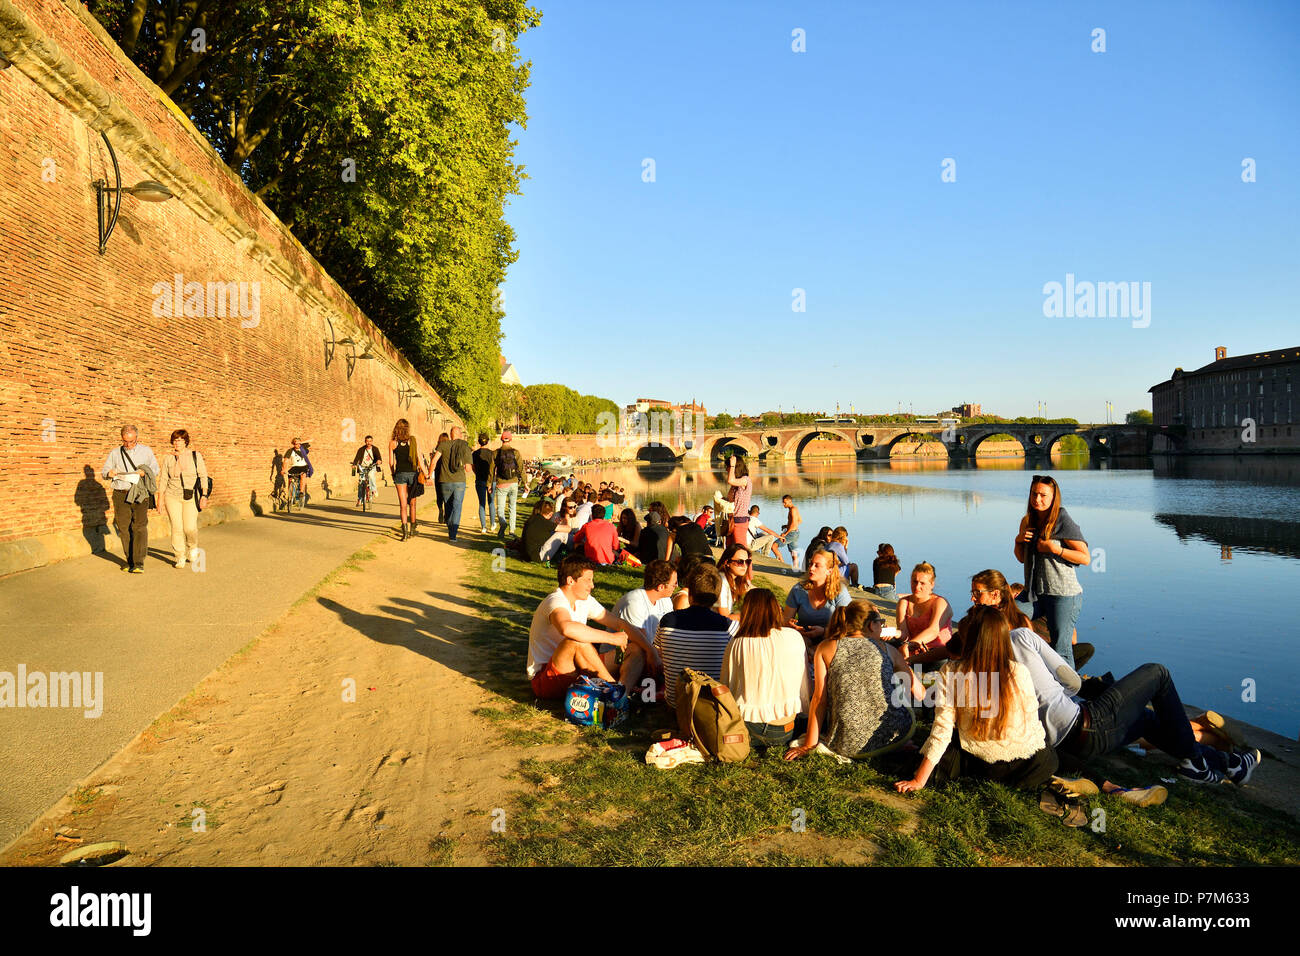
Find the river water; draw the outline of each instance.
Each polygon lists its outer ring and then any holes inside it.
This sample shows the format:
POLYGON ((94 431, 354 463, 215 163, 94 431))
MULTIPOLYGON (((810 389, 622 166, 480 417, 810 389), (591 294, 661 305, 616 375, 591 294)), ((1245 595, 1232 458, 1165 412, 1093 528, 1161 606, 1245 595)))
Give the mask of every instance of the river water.
MULTIPOLYGON (((1300 459, 1288 457, 1120 460, 1092 465, 1086 457, 1056 456, 1050 469, 1062 487, 1062 502, 1081 528, 1094 554, 1093 566, 1077 569, 1084 596, 1078 638, 1098 646, 1087 673, 1121 676, 1146 661, 1168 666, 1186 703, 1217 710, 1296 740, 1300 727, 1300 654, 1294 627, 1300 591, 1300 459)), ((969 576, 991 566, 1017 582, 1024 576, 1012 553, 1013 538, 1026 508, 1030 471, 1021 459, 981 459, 975 467, 952 468, 944 460, 861 463, 844 458, 754 466, 755 496, 763 524, 779 529, 784 519, 781 496, 792 494, 802 514, 804 546, 823 524, 848 528, 851 555, 869 584, 877 543, 892 543, 905 570, 897 579, 902 594, 912 565, 927 560, 938 569, 936 589, 960 614, 969 604, 969 576)), ((619 480, 641 513, 650 501, 662 499, 670 511, 697 510, 723 485, 723 469, 687 470, 677 466, 643 465, 584 469, 588 477, 619 480)))

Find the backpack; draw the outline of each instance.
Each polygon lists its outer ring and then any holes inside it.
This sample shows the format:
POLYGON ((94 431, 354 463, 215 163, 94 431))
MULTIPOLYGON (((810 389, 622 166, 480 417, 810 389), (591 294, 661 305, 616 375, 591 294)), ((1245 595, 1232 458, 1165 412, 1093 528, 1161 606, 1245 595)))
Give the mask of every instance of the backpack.
POLYGON ((735 699, 728 688, 708 675, 690 668, 684 668, 680 677, 676 701, 679 729, 707 759, 723 762, 733 762, 745 759, 750 752, 749 735, 735 699))
POLYGON ((627 718, 630 705, 626 690, 622 685, 583 675, 566 691, 564 702, 566 714, 571 721, 580 726, 595 726, 605 728, 616 726, 627 718))
POLYGON ((511 448, 499 449, 496 455, 496 476, 498 480, 515 480, 519 478, 518 464, 515 450, 511 448))

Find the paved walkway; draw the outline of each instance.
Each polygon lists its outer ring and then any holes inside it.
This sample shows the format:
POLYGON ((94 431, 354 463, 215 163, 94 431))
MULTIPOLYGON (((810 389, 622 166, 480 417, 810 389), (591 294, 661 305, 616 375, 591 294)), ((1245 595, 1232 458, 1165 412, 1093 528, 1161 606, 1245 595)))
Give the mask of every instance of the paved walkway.
MULTIPOLYGON (((77 671, 103 674, 102 716, 87 719, 83 709, 0 709, 0 848, 10 842, 78 780, 84 777, 190 692, 210 672, 278 619, 305 593, 345 559, 379 535, 397 527, 395 490, 381 487, 377 511, 361 514, 346 501, 315 498, 305 512, 252 518, 201 529, 199 539, 207 565, 201 574, 172 566, 169 538, 151 539, 145 575, 126 575, 116 552, 70 560, 0 579, 0 671, 77 671)), ((423 512, 436 517, 430 495, 423 512)))

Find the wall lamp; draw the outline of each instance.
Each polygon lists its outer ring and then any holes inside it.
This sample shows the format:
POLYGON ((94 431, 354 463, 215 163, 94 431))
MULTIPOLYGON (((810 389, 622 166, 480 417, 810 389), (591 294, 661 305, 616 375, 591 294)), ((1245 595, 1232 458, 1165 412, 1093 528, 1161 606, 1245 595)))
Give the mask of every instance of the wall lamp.
POLYGON ((117 222, 123 193, 127 193, 140 200, 152 202, 161 202, 174 198, 174 194, 162 184, 151 180, 142 181, 133 187, 122 188, 120 169, 114 152, 105 132, 100 133, 112 161, 116 183, 112 188, 106 180, 96 180, 94 184, 97 200, 99 254, 104 255, 107 242, 117 222))
POLYGON ((347 377, 350 381, 357 362, 363 360, 375 360, 380 357, 372 353, 368 344, 364 345, 362 354, 357 354, 357 342, 349 338, 339 340, 338 344, 349 346, 349 353, 346 357, 347 369, 347 377))

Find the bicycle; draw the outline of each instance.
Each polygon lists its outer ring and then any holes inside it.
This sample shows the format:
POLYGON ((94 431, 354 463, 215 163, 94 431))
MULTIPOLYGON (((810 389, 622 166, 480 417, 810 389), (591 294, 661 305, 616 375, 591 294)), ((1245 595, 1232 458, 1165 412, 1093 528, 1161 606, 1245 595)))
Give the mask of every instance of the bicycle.
POLYGON ((291 512, 296 505, 300 511, 306 507, 307 495, 303 487, 303 476, 299 474, 290 474, 287 478, 285 493, 284 508, 287 513, 291 512))
POLYGON ((358 482, 357 500, 361 503, 361 511, 365 512, 369 503, 373 500, 373 495, 370 480, 370 475, 377 466, 377 463, 357 468, 358 482))

